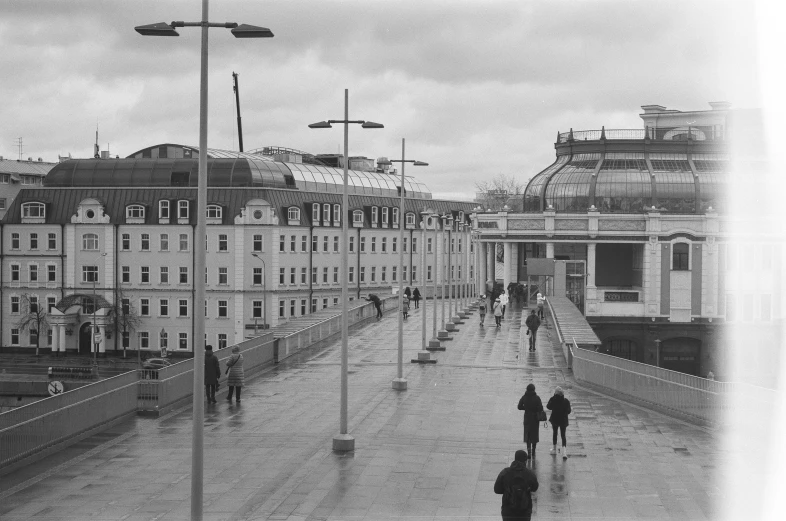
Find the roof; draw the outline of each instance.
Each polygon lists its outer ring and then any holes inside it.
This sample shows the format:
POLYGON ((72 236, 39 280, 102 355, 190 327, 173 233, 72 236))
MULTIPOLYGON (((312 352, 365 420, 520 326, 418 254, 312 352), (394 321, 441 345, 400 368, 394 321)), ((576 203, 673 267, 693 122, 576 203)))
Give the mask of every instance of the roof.
POLYGON ((0 173, 7 174, 41 175, 42 176, 46 175, 58 163, 53 163, 38 161, 24 161, 18 160, 0 159, 0 173))
POLYGON ((73 305, 82 305, 84 299, 91 300, 96 303, 96 309, 110 309, 113 305, 100 295, 94 294, 78 294, 72 294, 65 297, 58 302, 55 307, 62 312, 64 312, 73 305))

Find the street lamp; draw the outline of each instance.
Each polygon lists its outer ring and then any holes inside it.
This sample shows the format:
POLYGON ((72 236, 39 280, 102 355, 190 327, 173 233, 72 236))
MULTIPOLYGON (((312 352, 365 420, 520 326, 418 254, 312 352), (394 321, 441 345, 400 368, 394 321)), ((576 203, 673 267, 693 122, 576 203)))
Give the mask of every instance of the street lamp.
POLYGON ((200 27, 201 29, 199 154, 197 196, 197 222, 195 230, 194 267, 194 307, 193 318, 194 340, 192 344, 194 353, 192 459, 191 516, 192 520, 201 521, 203 516, 203 492, 204 366, 204 350, 205 322, 203 317, 197 318, 205 301, 205 287, 204 274, 206 266, 205 248, 201 248, 201 239, 206 236, 207 179, 208 87, 208 28, 213 27, 229 28, 236 38, 266 38, 275 36, 266 28, 231 22, 225 23, 208 23, 209 0, 202 0, 202 20, 198 22, 175 21, 170 24, 160 23, 134 27, 136 31, 143 36, 179 36, 175 27, 200 27))
MULTIPOLYGON (((438 237, 438 224, 440 217, 438 213, 433 210, 426 210, 429 214, 430 220, 433 224, 434 236, 433 235, 434 249, 434 263, 433 286, 433 317, 432 338, 429 342, 429 347, 437 349, 441 347, 437 330, 437 310, 436 303, 437 295, 438 273, 442 272, 440 261, 438 237)), ((425 314, 424 319, 425 322, 425 314)))
POLYGON ((342 123, 344 127, 344 159, 342 211, 342 242, 341 261, 342 283, 342 313, 341 334, 342 338, 341 357, 341 393, 340 416, 340 433, 333 438, 333 451, 354 451, 354 438, 348 434, 347 406, 348 348, 348 283, 347 279, 348 263, 348 162, 348 128, 349 123, 360 124, 365 129, 385 128, 382 124, 361 120, 349 120, 348 113, 348 89, 345 89, 344 104, 344 119, 323 121, 307 125, 312 129, 332 128, 332 123, 342 123))
MULTIPOLYGON (((263 329, 266 328, 267 321, 266 304, 266 265, 264 259, 259 255, 255 253, 252 253, 252 256, 261 261, 263 266, 263 283, 262 296, 263 318, 263 329)), ((257 334, 256 323, 256 316, 255 319, 255 335, 257 334)))
MULTIPOLYGON (((401 163, 400 190, 399 229, 399 243, 403 246, 405 223, 404 202, 406 194, 405 185, 405 163, 411 163, 415 166, 429 166, 425 162, 405 159, 405 139, 402 137, 402 155, 400 160, 394 160, 382 161, 378 164, 385 165, 389 165, 395 162, 401 163)), ((393 380, 392 385, 393 389, 400 390, 407 390, 407 380, 403 378, 403 313, 398 313, 398 336, 397 377, 393 380)), ((399 278, 398 291, 399 301, 403 304, 403 292, 404 254, 403 247, 399 249, 399 271, 401 275, 399 278)), ((424 286, 423 297, 424 302, 423 311, 423 349, 425 352, 425 296, 426 294, 424 286)), ((425 227, 423 233, 423 255, 424 261, 420 271, 425 274, 425 227)))

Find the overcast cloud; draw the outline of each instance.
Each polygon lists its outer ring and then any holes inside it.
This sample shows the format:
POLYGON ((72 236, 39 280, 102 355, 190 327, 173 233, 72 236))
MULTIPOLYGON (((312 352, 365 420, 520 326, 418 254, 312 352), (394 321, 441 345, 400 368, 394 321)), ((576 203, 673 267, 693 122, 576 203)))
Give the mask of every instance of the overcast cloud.
MULTIPOLYGON (((350 118, 383 122, 385 130, 350 130, 350 155, 400 158, 402 137, 407 139, 407 157, 429 162, 432 166, 412 172, 437 194, 472 197, 476 181, 498 174, 516 175, 522 183, 552 162, 557 130, 607 128, 641 128, 640 105, 657 104, 681 110, 709 110, 707 102, 725 100, 740 108, 761 107, 753 2, 711 1, 602 2, 446 1, 213 0, 210 21, 234 21, 268 27, 276 34, 273 39, 237 40, 225 29, 210 30, 210 148, 238 149, 231 72, 239 73, 245 150, 273 144, 318 153, 338 153, 343 139, 341 129, 310 131, 308 122, 343 118, 343 89, 350 90, 350 118)), ((56 161, 58 156, 91 157, 97 124, 101 149, 123 157, 147 146, 165 142, 194 145, 198 144, 199 30, 182 28, 180 38, 154 38, 138 36, 133 26, 171 20, 199 21, 201 1, 25 0, 0 3, 0 97, 3 101, 0 156, 18 158, 17 138, 23 138, 23 156, 56 161)))

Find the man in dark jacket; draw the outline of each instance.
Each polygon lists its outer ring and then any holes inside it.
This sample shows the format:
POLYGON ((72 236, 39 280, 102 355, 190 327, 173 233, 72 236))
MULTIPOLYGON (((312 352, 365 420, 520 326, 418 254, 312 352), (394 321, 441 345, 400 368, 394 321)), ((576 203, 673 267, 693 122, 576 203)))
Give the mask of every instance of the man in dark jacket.
POLYGON ((377 311, 377 318, 380 319, 382 318, 381 301, 377 295, 373 294, 369 294, 369 295, 365 300, 373 302, 374 305, 377 311))
POLYGON ((536 339, 537 331, 541 323, 541 322, 537 315, 535 310, 532 310, 530 315, 526 318, 525 324, 528 329, 530 338, 529 347, 529 351, 535 351, 536 339))
POLYGON ((204 380, 207 399, 208 403, 216 403, 215 395, 216 389, 221 372, 219 362, 217 358, 213 353, 213 347, 209 344, 205 346, 205 361, 204 380))
POLYGON ((501 512, 503 521, 511 521, 515 520, 530 521, 532 512, 532 504, 531 493, 537 490, 539 485, 536 475, 530 470, 526 468, 526 462, 528 458, 527 452, 523 450, 516 450, 515 458, 511 465, 500 472, 494 485, 495 494, 503 494, 501 512))

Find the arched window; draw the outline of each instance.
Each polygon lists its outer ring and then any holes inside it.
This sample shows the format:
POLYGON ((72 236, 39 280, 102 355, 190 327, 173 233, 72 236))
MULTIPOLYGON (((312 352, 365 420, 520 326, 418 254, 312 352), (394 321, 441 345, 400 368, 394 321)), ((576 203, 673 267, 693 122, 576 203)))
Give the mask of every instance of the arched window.
POLYGON ((360 210, 354 210, 353 213, 353 223, 356 224, 362 224, 364 219, 363 218, 363 212, 360 210))
POLYGON ((159 203, 159 219, 170 219, 170 200, 160 200, 159 203))
POLYGON ((143 219, 145 216, 145 208, 141 205, 130 205, 126 207, 126 219, 143 219))
POLYGON ((383 225, 387 225, 388 223, 389 209, 388 207, 383 207, 382 210, 382 223, 383 225))
POLYGON ((87 233, 82 235, 82 249, 89 251, 98 251, 99 247, 98 235, 93 233, 87 233))
POLYGON ((392 211, 392 225, 394 226, 398 226, 399 224, 399 209, 397 208, 393 208, 392 211))
POLYGON ((318 203, 313 203, 312 206, 312 221, 316 223, 320 220, 320 204, 318 203))
POLYGON ((327 225, 331 224, 330 223, 330 215, 331 205, 329 204, 324 204, 323 207, 323 215, 324 223, 327 225))
POLYGON ((679 271, 685 271, 689 270, 689 258, 690 246, 686 243, 674 243, 672 250, 672 270, 679 271))
POLYGON ((206 218, 215 219, 222 219, 222 207, 218 205, 212 204, 207 206, 206 211, 206 218))
POLYGON ((371 218, 372 224, 376 224, 378 223, 379 209, 378 207, 374 206, 371 210, 371 218))
POLYGON ((287 213, 287 217, 289 221, 300 221, 300 209, 297 207, 289 207, 287 213))
POLYGON ((22 218, 41 218, 45 217, 45 204, 38 202, 30 202, 21 204, 22 210, 22 218))
POLYGON ((339 225, 341 222, 341 206, 338 204, 334 204, 333 207, 333 221, 334 225, 339 225))
POLYGON ((406 226, 414 226, 415 224, 415 214, 413 213, 407 213, 406 216, 406 226))

